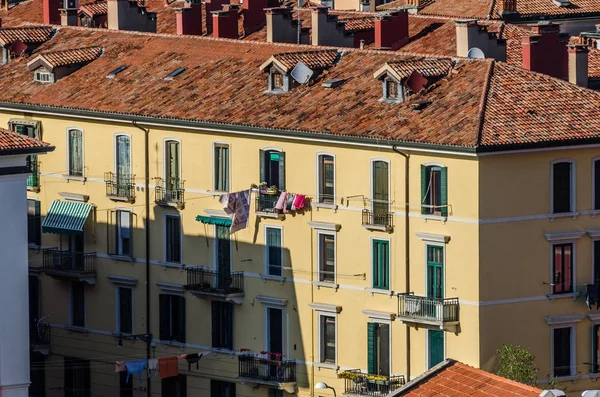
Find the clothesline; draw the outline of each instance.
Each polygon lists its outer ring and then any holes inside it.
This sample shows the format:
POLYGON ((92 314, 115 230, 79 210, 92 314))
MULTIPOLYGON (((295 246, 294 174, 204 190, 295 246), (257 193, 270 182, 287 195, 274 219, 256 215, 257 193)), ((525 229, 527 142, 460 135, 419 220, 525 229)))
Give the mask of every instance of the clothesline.
POLYGON ((127 372, 127 377, 126 382, 129 383, 130 376, 137 374, 141 383, 142 379, 142 375, 145 369, 149 378, 159 375, 161 379, 177 376, 179 375, 178 360, 181 359, 185 359, 188 363, 188 370, 191 371, 191 365, 196 363, 196 369, 199 369, 199 360, 205 355, 209 354, 209 352, 197 352, 199 353, 183 354, 175 356, 147 359, 143 359, 124 361, 115 361, 115 372, 127 372))

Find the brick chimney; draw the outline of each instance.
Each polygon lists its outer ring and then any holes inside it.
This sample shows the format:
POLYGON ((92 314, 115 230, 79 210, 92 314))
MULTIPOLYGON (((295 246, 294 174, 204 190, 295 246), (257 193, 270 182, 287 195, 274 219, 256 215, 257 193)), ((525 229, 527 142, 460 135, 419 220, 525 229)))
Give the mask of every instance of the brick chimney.
POLYGON ((267 36, 267 42, 280 42, 295 43, 297 40, 297 25, 294 25, 292 20, 291 9, 286 7, 278 7, 274 8, 265 9, 266 16, 267 36))
POLYGON ((379 17, 374 21, 374 31, 375 47, 386 49, 396 50, 407 44, 409 37, 408 14, 405 10, 400 11, 395 11, 379 17))
POLYGON ((211 34, 213 30, 212 27, 212 15, 211 17, 213 11, 221 11, 224 5, 229 4, 229 0, 206 0, 204 1, 206 17, 206 22, 207 34, 211 34))
POLYGON ((184 2, 184 7, 175 10, 176 14, 176 21, 177 35, 203 35, 202 26, 202 3, 198 0, 192 0, 184 2))
POLYGON ((266 17, 264 9, 269 7, 269 0, 243 0, 242 10, 244 25, 245 34, 248 34, 260 29, 266 24, 266 17))
POLYGON ((517 8, 517 0, 500 0, 499 15, 505 20, 511 20, 518 19, 519 15, 517 8))
POLYGON ((488 31, 486 26, 479 25, 477 20, 458 20, 455 22, 456 28, 456 38, 457 56, 467 57, 470 50, 474 48, 480 49, 486 58, 493 58, 500 61, 506 61, 506 41, 498 38, 496 33, 492 33, 488 31))
POLYGON ((568 66, 569 82, 584 87, 588 87, 588 58, 589 50, 586 45, 576 44, 568 46, 568 66))
POLYGON ((219 38, 228 38, 235 39, 239 38, 238 27, 238 17, 240 6, 236 4, 223 5, 223 10, 219 11, 212 11, 212 25, 213 29, 212 36, 219 38))
POLYGON ((533 36, 522 37, 522 56, 523 68, 529 70, 546 74, 555 77, 567 80, 568 76, 568 55, 567 50, 568 38, 567 34, 560 33, 560 25, 550 22, 540 22, 532 27, 533 36))
MULTIPOLYGON (((61 5, 60 4, 60 0, 43 0, 43 18, 44 24, 56 24, 56 25, 61 23, 61 18, 59 9, 61 5)), ((8 0, 6 0, 6 4, 8 4, 8 0)))

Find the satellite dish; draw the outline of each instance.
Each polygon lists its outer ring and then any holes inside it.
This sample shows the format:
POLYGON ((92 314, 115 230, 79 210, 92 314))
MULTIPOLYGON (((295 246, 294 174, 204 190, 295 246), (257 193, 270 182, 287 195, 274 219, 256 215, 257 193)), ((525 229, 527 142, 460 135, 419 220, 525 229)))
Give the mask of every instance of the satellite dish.
POLYGON ((302 62, 298 62, 291 72, 292 78, 301 84, 305 84, 309 82, 310 78, 314 75, 314 71, 312 70, 302 62))
POLYGON ((582 393, 582 397, 600 397, 600 390, 587 390, 582 393))
POLYGON ((467 57, 470 58, 485 58, 485 55, 482 50, 476 47, 474 47, 468 50, 467 57))

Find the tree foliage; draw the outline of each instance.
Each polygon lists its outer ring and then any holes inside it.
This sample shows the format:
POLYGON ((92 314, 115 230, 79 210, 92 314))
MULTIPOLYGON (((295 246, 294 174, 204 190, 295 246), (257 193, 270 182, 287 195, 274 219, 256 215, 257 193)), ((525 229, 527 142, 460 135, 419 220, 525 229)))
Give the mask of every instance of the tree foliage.
POLYGON ((498 367, 496 373, 499 375, 514 381, 530 385, 535 385, 538 379, 538 372, 539 370, 535 363, 535 356, 527 349, 522 348, 518 346, 504 344, 496 351, 499 358, 498 367))

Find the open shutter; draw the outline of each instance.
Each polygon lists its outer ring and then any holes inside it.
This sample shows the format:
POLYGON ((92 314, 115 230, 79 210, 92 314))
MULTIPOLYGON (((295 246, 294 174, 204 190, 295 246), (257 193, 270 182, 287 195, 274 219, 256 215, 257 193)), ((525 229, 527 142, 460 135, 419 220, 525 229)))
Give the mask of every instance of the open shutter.
POLYGON ((111 255, 117 254, 117 229, 116 231, 117 225, 117 210, 107 210, 107 253, 111 255))
POLYGON ((279 182, 278 186, 280 190, 286 190, 286 185, 285 164, 285 152, 280 152, 279 155, 279 182))
POLYGON ((448 193, 447 186, 447 167, 443 167, 442 166, 440 175, 441 177, 440 189, 441 195, 441 215, 444 216, 448 216, 448 201, 447 197, 448 193))
POLYGON ((170 313, 169 296, 165 294, 159 294, 159 319, 160 323, 159 332, 159 336, 160 340, 169 340, 169 321, 170 313))
POLYGON ((219 306, 220 306, 219 302, 213 301, 211 303, 211 319, 212 341, 212 347, 219 347, 219 335, 220 331, 219 322, 219 306))
POLYGON ((179 336, 178 341, 182 343, 185 343, 186 339, 186 321, 185 298, 183 297, 179 297, 179 324, 178 322, 179 336))
POLYGON ((426 167, 425 165, 421 165, 421 214, 427 214, 427 208, 423 206, 423 204, 427 204, 425 201, 425 197, 427 188, 426 177, 426 167))
POLYGON ((376 339, 377 323, 368 323, 367 347, 368 359, 368 374, 376 374, 376 364, 377 360, 376 339))
POLYGON ((136 219, 136 214, 134 214, 133 211, 129 212, 129 241, 130 248, 129 246, 129 251, 131 258, 134 258, 134 253, 133 249, 134 245, 133 246, 134 240, 133 241, 134 229, 134 225, 135 227, 134 221, 138 219, 136 219))
POLYGON ((263 150, 259 150, 259 180, 258 184, 263 183, 261 182, 266 182, 265 163, 265 151, 263 150))

